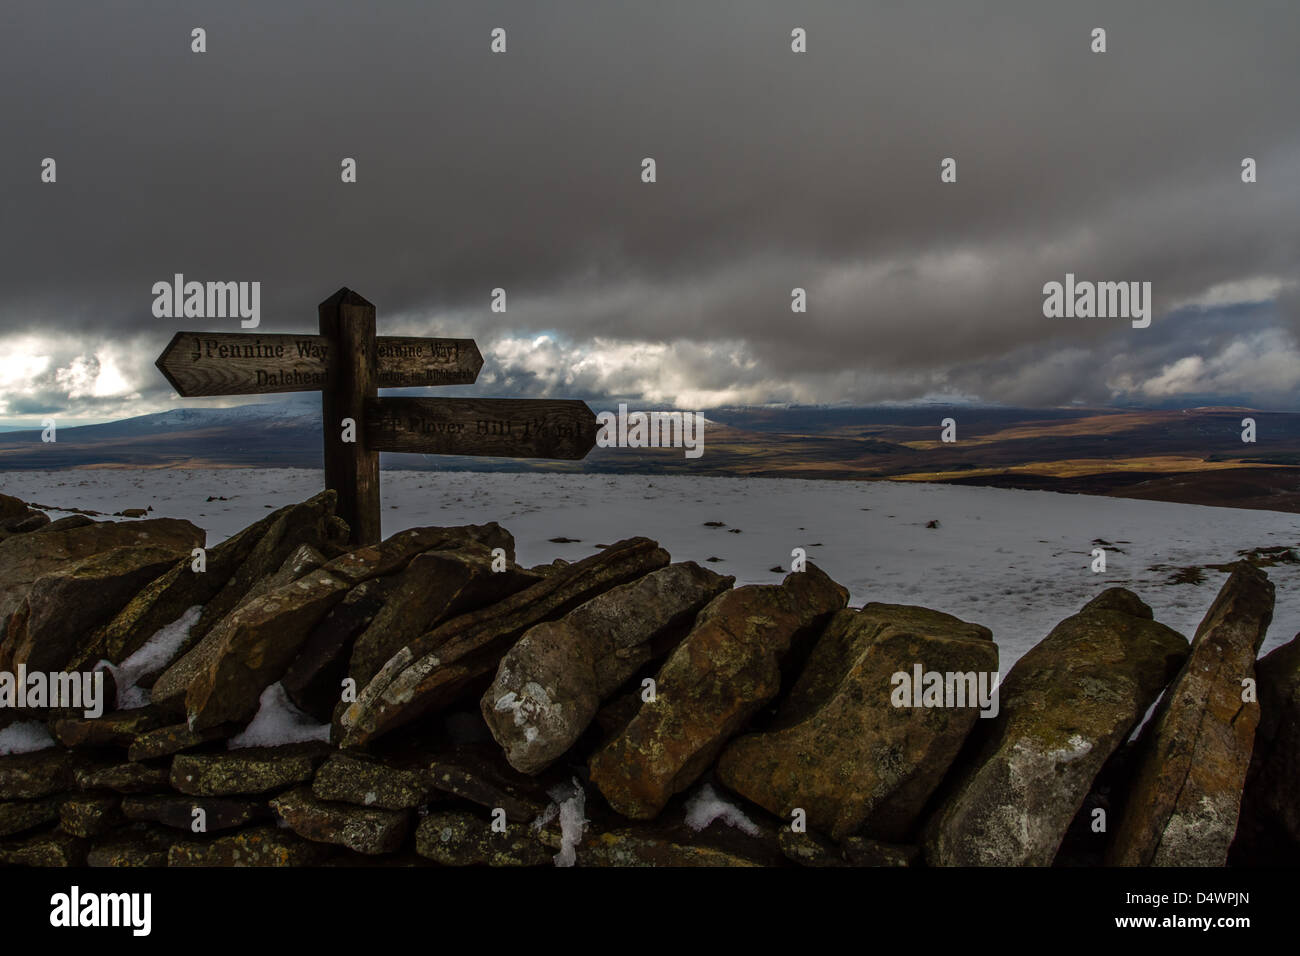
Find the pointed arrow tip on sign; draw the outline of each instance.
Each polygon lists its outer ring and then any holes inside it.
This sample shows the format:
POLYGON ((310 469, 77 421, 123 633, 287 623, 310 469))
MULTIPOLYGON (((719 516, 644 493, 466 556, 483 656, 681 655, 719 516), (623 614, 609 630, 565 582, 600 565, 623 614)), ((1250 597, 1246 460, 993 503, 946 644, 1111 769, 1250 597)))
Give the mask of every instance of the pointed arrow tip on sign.
POLYGON ((596 446, 599 430, 597 416, 586 402, 581 401, 577 402, 586 412, 586 419, 584 430, 584 441, 585 447, 579 459, 584 458, 596 446))
POLYGON ((469 340, 467 350, 470 356, 469 360, 466 364, 472 373, 472 377, 471 381, 476 381, 484 362, 482 355, 477 345, 473 340, 469 340))
POLYGON ((177 331, 162 352, 155 361, 155 365, 168 382, 179 395, 185 396, 186 392, 168 368, 166 362, 184 334, 182 331, 177 331))

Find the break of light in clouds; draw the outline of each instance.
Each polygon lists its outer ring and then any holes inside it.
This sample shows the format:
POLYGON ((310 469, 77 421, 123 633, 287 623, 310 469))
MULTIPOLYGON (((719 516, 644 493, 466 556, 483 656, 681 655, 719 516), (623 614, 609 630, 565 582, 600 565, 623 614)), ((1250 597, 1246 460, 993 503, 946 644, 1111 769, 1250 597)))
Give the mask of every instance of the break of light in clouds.
POLYGON ((152 361, 179 327, 239 329, 237 321, 154 319, 150 285, 179 271, 196 280, 260 280, 264 332, 315 330, 315 304, 345 284, 377 303, 380 334, 470 335, 486 360, 475 394, 621 399, 693 407, 772 402, 819 403, 905 401, 943 395, 1026 405, 1238 401, 1294 409, 1300 385, 1300 128, 1294 123, 1300 7, 1292 3, 902 4, 715 2, 645 7, 604 3, 282 2, 270 5, 120 3, 106 8, 9 0, 0 14, 0 110, 6 126, 0 169, 6 228, 0 234, 0 417, 112 418, 166 408, 176 400, 152 361), (1114 320, 1044 319, 1042 285, 1071 272, 1084 279, 1151 281, 1156 309, 1149 330, 1114 320), (1107 28, 1109 53, 1089 52, 1091 27, 1107 28), (508 53, 489 53, 489 30, 507 28, 508 53), (208 29, 208 53, 189 52, 191 27, 208 29), (358 159, 358 183, 339 183, 342 157, 358 159), (57 158, 58 183, 39 183, 39 161, 57 158), (809 53, 790 53, 792 27, 807 28, 809 53), (790 289, 807 289, 808 314, 790 313, 790 289), (658 183, 640 183, 642 157, 657 159, 658 183), (1259 183, 1240 182, 1244 156, 1258 160, 1259 183), (957 183, 939 182, 939 161, 957 159, 957 183), (507 289, 508 313, 488 310, 493 287, 507 289))

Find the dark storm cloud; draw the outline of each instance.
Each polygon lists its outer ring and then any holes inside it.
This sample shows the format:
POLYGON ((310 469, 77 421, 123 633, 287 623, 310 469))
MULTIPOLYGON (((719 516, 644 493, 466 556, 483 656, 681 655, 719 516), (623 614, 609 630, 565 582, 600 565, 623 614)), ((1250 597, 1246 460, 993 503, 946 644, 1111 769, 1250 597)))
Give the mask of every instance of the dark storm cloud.
MULTIPOLYGON (((633 343, 677 343, 641 394, 679 391, 752 400, 874 400, 948 391, 992 400, 1043 403, 1130 398, 1180 360, 1197 355, 1225 388, 1240 354, 1294 347, 1299 324, 1294 290, 1242 327, 1226 311, 1159 313, 1226 282, 1296 276, 1300 252, 1300 131, 1295 122, 1300 11, 1293 3, 757 3, 128 3, 100 6, 9 1, 0 14, 0 113, 4 115, 1 334, 69 335, 18 401, 45 408, 62 395, 81 410, 110 401, 66 371, 73 356, 118 342, 117 363, 138 404, 169 394, 150 362, 182 321, 153 318, 149 286, 180 271, 190 278, 260 280, 265 331, 313 328, 316 303, 345 283, 378 304, 381 327, 473 335, 505 361, 514 341, 542 331, 562 334, 561 363, 633 343), (1151 281, 1156 325, 1043 319, 1041 286, 1072 271, 1082 278, 1151 281), (809 290, 809 314, 790 314, 791 287, 809 290), (58 159, 58 184, 38 183, 40 159, 58 159), (509 53, 488 52, 489 30, 508 29, 509 53), (338 182, 342 157, 358 159, 358 184, 338 182), (1259 183, 1240 183, 1242 156, 1259 160, 1259 183), (207 28, 209 53, 189 52, 191 27, 207 28), (489 312, 489 290, 507 288, 509 313, 489 312), (957 158, 958 183, 939 183, 939 160, 957 158), (808 54, 789 52, 793 26, 808 29, 808 54), (1108 53, 1089 52, 1092 27, 1108 29, 1108 53), (658 183, 638 181, 643 156, 658 160, 658 183)), ((621 359, 603 370, 549 376, 521 359, 495 377, 499 392, 554 389, 638 394, 621 359)), ((1294 404, 1295 386, 1275 375, 1260 396, 1294 404)))

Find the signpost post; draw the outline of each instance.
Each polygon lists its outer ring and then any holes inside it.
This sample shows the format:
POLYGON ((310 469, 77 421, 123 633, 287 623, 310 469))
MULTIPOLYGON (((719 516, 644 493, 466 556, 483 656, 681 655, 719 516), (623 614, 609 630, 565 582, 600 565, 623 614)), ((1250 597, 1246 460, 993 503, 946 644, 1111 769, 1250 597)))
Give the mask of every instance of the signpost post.
POLYGON ((322 394, 325 484, 339 493, 338 513, 350 525, 353 544, 373 544, 380 539, 379 451, 433 454, 580 460, 594 447, 597 429, 595 415, 582 400, 379 398, 377 388, 472 384, 482 367, 482 357, 473 339, 376 336, 375 306, 345 287, 319 305, 319 335, 194 332, 177 332, 155 364, 182 397, 320 390, 322 394))

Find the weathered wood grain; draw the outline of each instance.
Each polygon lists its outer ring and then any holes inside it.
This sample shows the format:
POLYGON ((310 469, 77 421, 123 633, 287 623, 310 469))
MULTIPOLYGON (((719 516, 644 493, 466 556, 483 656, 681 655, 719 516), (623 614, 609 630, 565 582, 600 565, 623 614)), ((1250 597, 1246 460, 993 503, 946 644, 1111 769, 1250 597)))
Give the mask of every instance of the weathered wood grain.
POLYGON ((419 398, 377 398, 366 402, 366 434, 370 447, 380 451, 523 458, 582 459, 595 445, 597 431, 596 416, 584 402, 575 400, 460 399, 419 398))
POLYGON ((364 422, 365 400, 375 398, 376 387, 372 378, 376 352, 375 307, 356 293, 344 288, 319 305, 320 334, 335 344, 337 353, 328 383, 322 390, 322 415, 326 487, 339 493, 338 513, 350 526, 352 544, 367 545, 379 543, 381 536, 378 449, 367 443, 364 422), (343 441, 345 419, 353 420, 354 442, 343 441))
MULTIPOLYGON (((186 397, 271 393, 320 390, 329 379, 335 360, 335 350, 324 335, 267 334, 178 331, 155 363, 179 394, 186 397)), ((484 362, 473 339, 382 336, 376 339, 374 380, 378 388, 473 384, 484 362)))

